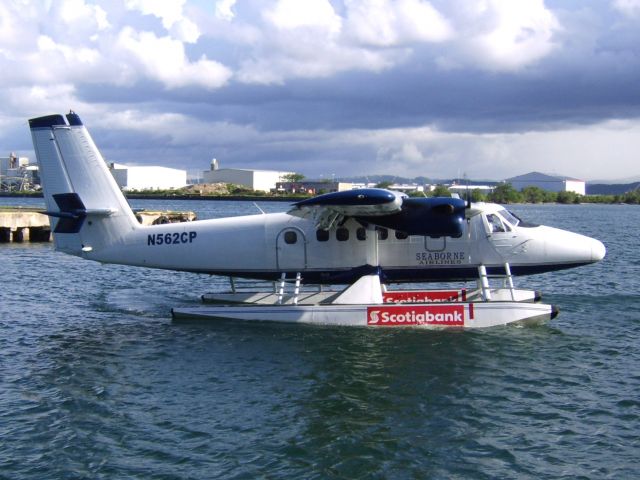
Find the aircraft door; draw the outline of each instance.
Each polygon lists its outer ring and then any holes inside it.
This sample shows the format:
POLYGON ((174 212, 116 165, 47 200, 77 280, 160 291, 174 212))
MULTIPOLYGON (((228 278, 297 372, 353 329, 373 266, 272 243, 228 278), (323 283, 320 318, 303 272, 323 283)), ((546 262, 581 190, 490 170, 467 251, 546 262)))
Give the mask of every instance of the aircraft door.
POLYGON ((294 227, 284 228, 278 235, 276 242, 276 258, 278 271, 294 271, 298 272, 304 270, 307 265, 307 244, 305 234, 301 229, 294 227))
POLYGON ((518 236, 511 226, 498 215, 493 212, 483 216, 484 223, 488 238, 490 242, 503 261, 510 261, 515 253, 515 249, 519 243, 518 236))

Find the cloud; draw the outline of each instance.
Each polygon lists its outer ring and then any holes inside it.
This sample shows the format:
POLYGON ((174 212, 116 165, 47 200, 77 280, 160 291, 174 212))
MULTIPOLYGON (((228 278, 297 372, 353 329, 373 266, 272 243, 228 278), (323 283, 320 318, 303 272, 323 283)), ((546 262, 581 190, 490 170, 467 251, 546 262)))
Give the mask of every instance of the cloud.
POLYGON ((269 84, 282 84, 292 78, 322 78, 349 71, 366 71, 379 72, 408 61, 412 53, 411 44, 443 41, 453 35, 448 23, 428 2, 417 0, 400 0, 394 3, 388 0, 346 1, 344 8, 344 16, 339 15, 328 0, 315 0, 304 2, 293 0, 279 0, 263 11, 262 17, 265 22, 260 42, 254 42, 250 57, 241 62, 238 79, 246 83, 269 84))
POLYGON ((563 28, 552 11, 544 5, 543 0, 525 0, 514 2, 507 0, 487 0, 474 2, 454 1, 450 7, 451 23, 458 34, 449 49, 438 55, 438 64, 444 68, 464 68, 470 66, 491 71, 516 71, 535 64, 552 53, 557 46, 553 38, 563 28))
POLYGON ((303 2, 296 0, 278 0, 275 5, 264 12, 264 17, 278 29, 287 30, 302 28, 315 28, 326 31, 331 34, 336 34, 340 32, 342 22, 340 17, 336 14, 331 4, 328 0, 306 0, 303 2))
POLYGON ((533 0, 515 3, 508 0, 495 0, 490 4, 493 8, 496 21, 495 28, 491 31, 475 38, 474 42, 482 53, 486 53, 493 65, 498 68, 517 69, 536 61, 548 55, 554 47, 553 41, 553 33, 560 27, 554 15, 546 8, 542 0, 533 0))
POLYGON ((636 17, 640 16, 640 0, 613 0, 613 6, 624 14, 632 17, 636 17))
POLYGON ((100 54, 96 49, 84 47, 79 48, 57 43, 51 38, 45 35, 38 36, 37 42, 39 53, 43 56, 59 56, 66 67, 71 67, 75 69, 82 69, 82 65, 92 66, 98 63, 100 59, 100 54))
POLYGON ((108 29, 111 26, 108 20, 106 11, 98 5, 85 4, 84 0, 62 0, 54 3, 52 7, 57 10, 59 17, 65 25, 77 29, 91 28, 92 29, 96 28, 100 31, 108 29))
POLYGON ((352 37, 355 41, 365 45, 385 47, 404 45, 416 42, 440 42, 451 38, 454 34, 450 23, 428 2, 417 0, 372 0, 362 1, 346 0, 347 16, 346 35, 352 37))
POLYGON ((137 109, 129 109, 106 113, 103 117, 94 119, 100 128, 110 128, 117 131, 135 132, 142 137, 150 136, 164 139, 169 147, 187 148, 191 145, 201 143, 209 147, 227 145, 236 145, 242 142, 254 142, 260 140, 260 134, 253 127, 225 122, 207 122, 194 119, 187 115, 176 113, 160 113, 151 115, 147 112, 137 109))
MULTIPOLYGON (((252 42, 240 62, 237 79, 243 83, 282 84, 294 78, 321 78, 352 71, 380 72, 411 63, 430 64, 439 69, 464 69, 469 67, 494 72, 516 72, 536 64, 553 53, 557 46, 555 35, 562 30, 558 19, 542 0, 524 0, 515 4, 507 0, 456 1, 436 7, 432 3, 422 0, 345 0, 339 9, 327 0, 301 2, 294 0, 279 0, 262 4, 262 15, 251 24, 260 29, 259 40, 252 42)), ((237 26, 242 25, 242 17, 233 16, 237 26)))
POLYGON ((395 172, 411 177, 421 175, 438 178, 457 177, 464 173, 473 178, 503 179, 532 170, 579 177, 586 179, 601 178, 612 178, 612 171, 636 172, 634 153, 640 146, 640 137, 636 136, 640 131, 640 121, 607 121, 585 128, 569 128, 548 132, 534 131, 519 133, 474 134, 432 131, 423 129, 407 129, 402 131, 402 142, 398 137, 399 132, 391 130, 378 133, 376 140, 378 155, 372 169, 383 172, 392 170, 386 165, 391 161, 402 167, 395 172))
POLYGON ((124 21, 119 9, 109 11, 81 0, 60 0, 49 5, 44 13, 31 4, 14 1, 0 5, 0 28, 0 45, 0 67, 8 73, 3 80, 9 86, 27 83, 39 85, 74 83, 78 84, 95 83, 118 86, 129 85, 147 79, 159 82, 167 89, 195 86, 209 90, 224 86, 232 76, 232 70, 203 54, 193 59, 189 58, 185 44, 197 38, 182 12, 182 2, 149 2, 137 0, 127 0, 126 6, 161 18, 169 33, 162 35, 117 23, 124 21))
POLYGON ((233 8, 237 0, 218 0, 215 5, 215 16, 220 19, 227 21, 231 21, 235 17, 235 13, 233 12, 233 8))
POLYGON ((242 61, 238 74, 240 82, 262 84, 281 84, 291 77, 313 78, 329 76, 344 69, 356 68, 357 64, 372 65, 371 59, 366 60, 341 46, 338 41, 343 22, 327 0, 312 0, 301 2, 294 0, 280 0, 263 11, 264 29, 259 43, 254 44, 250 57, 242 61))
POLYGON ((171 33, 174 38, 189 43, 195 43, 200 36, 200 32, 196 24, 190 19, 183 14, 183 8, 186 0, 157 1, 158 0, 125 0, 125 4, 128 9, 137 10, 145 14, 152 15, 162 20, 162 24, 167 31, 171 33))
POLYGON ((17 125, 0 131, 0 145, 29 145, 29 134, 21 127, 27 117, 74 108, 89 123, 112 156, 134 156, 139 163, 185 161, 192 168, 216 155, 227 165, 297 170, 309 175, 374 171, 406 175, 455 176, 460 169, 472 176, 508 176, 532 169, 564 167, 557 172, 575 176, 622 177, 635 167, 629 152, 638 151, 640 60, 640 8, 637 0, 564 2, 489 0, 184 0, 169 2, 142 0, 58 0, 54 2, 7 0, 0 3, 0 99, 4 106, 0 121, 17 125))
POLYGON ((184 47, 182 43, 169 37, 156 37, 152 32, 137 32, 126 26, 120 33, 117 40, 117 47, 130 53, 133 59, 138 62, 144 72, 151 78, 159 80, 168 88, 183 87, 189 85, 198 85, 209 89, 218 88, 226 83, 232 75, 231 71, 223 65, 217 62, 209 60, 203 55, 197 62, 191 62, 187 59, 184 47))

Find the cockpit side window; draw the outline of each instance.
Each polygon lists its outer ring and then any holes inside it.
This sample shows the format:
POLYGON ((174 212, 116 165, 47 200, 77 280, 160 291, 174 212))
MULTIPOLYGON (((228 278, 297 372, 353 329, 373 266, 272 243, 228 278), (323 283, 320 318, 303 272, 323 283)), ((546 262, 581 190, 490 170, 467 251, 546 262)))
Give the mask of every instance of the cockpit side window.
POLYGON ((487 220, 490 232, 493 233, 500 232, 504 232, 506 231, 504 226, 498 215, 494 214, 488 214, 487 216, 487 220))
POLYGON ((519 222, 520 224, 520 219, 509 211, 503 209, 498 212, 506 222, 513 226, 518 226, 519 222))
POLYGON ((507 211, 511 216, 517 219, 518 223, 513 225, 517 225, 518 227, 533 228, 538 227, 539 225, 532 222, 522 220, 519 216, 514 213, 510 211, 507 211))

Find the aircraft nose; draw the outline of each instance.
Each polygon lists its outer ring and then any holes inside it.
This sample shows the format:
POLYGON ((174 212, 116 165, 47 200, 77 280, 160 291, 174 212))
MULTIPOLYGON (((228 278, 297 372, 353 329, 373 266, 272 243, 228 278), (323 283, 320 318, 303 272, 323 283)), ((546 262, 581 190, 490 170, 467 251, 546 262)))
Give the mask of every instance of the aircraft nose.
POLYGON ((539 231, 545 242, 545 255, 548 261, 554 261, 560 263, 588 264, 597 262, 603 259, 606 253, 606 248, 599 240, 583 235, 549 227, 540 227, 539 231))
POLYGON ((597 240, 592 239, 591 251, 591 258, 593 262, 597 262, 601 260, 605 257, 606 253, 606 248, 603 243, 597 240))

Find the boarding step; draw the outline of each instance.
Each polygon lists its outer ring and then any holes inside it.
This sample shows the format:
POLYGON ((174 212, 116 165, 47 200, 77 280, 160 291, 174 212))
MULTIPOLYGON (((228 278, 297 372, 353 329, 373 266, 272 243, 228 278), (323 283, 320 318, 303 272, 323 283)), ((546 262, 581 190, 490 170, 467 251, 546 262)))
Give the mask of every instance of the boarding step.
POLYGON ((229 277, 231 291, 206 293, 201 296, 202 303, 223 304, 253 304, 257 305, 296 304, 301 303, 309 305, 316 304, 330 303, 341 294, 343 290, 334 290, 329 287, 318 285, 304 285, 302 275, 298 271, 293 278, 287 277, 286 273, 282 273, 279 280, 274 282, 243 279, 229 277))

